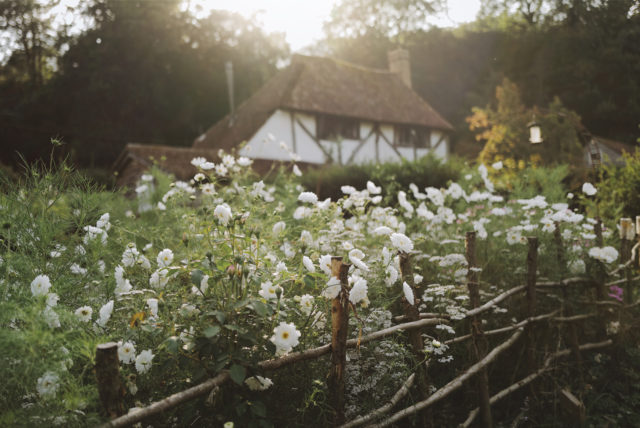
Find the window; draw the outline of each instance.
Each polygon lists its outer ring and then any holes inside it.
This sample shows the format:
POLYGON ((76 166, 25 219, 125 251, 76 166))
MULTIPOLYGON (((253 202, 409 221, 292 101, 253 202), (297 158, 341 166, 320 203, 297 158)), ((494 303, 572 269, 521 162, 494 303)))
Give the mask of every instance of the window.
POLYGON ((399 146, 422 148, 430 148, 430 131, 426 128, 411 126, 404 126, 396 125, 394 128, 394 145, 399 146))
POLYGON ((360 122, 356 119, 347 118, 338 116, 322 115, 318 115, 316 118, 317 132, 317 138, 323 140, 332 140, 349 139, 360 140, 360 122))

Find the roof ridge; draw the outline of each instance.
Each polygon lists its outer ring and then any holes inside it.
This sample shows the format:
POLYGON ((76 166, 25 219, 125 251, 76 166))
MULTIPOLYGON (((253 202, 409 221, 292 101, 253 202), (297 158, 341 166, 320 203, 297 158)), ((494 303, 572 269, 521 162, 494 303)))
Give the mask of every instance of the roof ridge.
POLYGON ((333 62, 337 65, 352 68, 361 71, 374 73, 379 74, 396 74, 387 69, 381 68, 376 68, 368 67, 337 58, 333 57, 324 57, 312 55, 295 54, 293 55, 292 64, 295 57, 302 58, 302 61, 306 60, 323 61, 329 61, 333 62))

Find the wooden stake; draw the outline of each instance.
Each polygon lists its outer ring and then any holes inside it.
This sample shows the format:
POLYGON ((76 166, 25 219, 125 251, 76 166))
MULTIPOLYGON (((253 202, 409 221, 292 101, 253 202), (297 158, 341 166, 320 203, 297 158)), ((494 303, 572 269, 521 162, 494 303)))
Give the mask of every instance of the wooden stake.
MULTIPOLYGON (((476 232, 467 232, 465 242, 466 259, 468 263, 467 284, 471 305, 474 309, 480 307, 480 299, 478 279, 477 273, 474 269, 477 265, 475 253, 475 242, 476 232)), ((481 416, 484 427, 492 427, 493 425, 490 404, 490 400, 487 369, 484 366, 479 372, 476 378, 481 416)), ((486 338, 483 333, 482 322, 479 316, 475 315, 470 318, 470 328, 472 336, 474 356, 475 360, 479 362, 487 355, 488 347, 488 343, 486 338)))
POLYGON ((339 279, 341 284, 341 289, 337 297, 333 299, 331 304, 332 320, 331 365, 328 380, 328 384, 331 403, 335 412, 334 421, 335 426, 342 425, 345 421, 344 406, 345 408, 345 380, 346 358, 348 327, 349 304, 348 297, 348 272, 350 265, 342 263, 342 257, 332 257, 331 264, 331 274, 339 279))
MULTIPOLYGON (((527 267, 527 274, 526 307, 524 312, 526 317, 534 317, 536 310, 536 290, 537 268, 538 237, 527 237, 528 244, 527 267)), ((525 334, 527 346, 527 367, 528 373, 532 373, 536 371, 535 345, 535 333, 531 326, 525 326, 525 334)), ((531 388, 532 395, 535 395, 535 390, 531 388)))
POLYGON ((121 379, 119 368, 119 362, 117 353, 118 347, 117 343, 109 342, 110 343, 98 344, 96 352, 96 364, 95 369, 98 386, 99 394, 103 409, 107 417, 114 418, 124 414, 124 407, 122 401, 124 390, 121 379))
MULTIPOLYGON (((424 345, 421 330, 413 330, 408 333, 409 340, 413 353, 414 357, 418 365, 416 369, 416 375, 417 385, 420 392, 420 399, 423 400, 429 396, 429 381, 427 369, 427 363, 425 360, 424 345)), ((412 306, 405 298, 404 306, 405 317, 410 321, 418 321, 420 317, 417 302, 420 290, 414 285, 413 272, 409 253, 404 252, 400 252, 399 256, 402 280, 410 286, 414 296, 414 303, 412 306)), ((431 411, 428 409, 421 412, 422 426, 427 427, 432 425, 432 418, 431 411)))
MULTIPOLYGON (((622 262, 625 263, 631 258, 631 249, 633 245, 633 241, 635 234, 634 226, 631 218, 620 218, 620 229, 621 249, 620 253, 622 262)), ((633 300, 631 282, 632 271, 628 267, 624 269, 625 273, 626 281, 624 293, 624 302, 629 305, 633 300)))

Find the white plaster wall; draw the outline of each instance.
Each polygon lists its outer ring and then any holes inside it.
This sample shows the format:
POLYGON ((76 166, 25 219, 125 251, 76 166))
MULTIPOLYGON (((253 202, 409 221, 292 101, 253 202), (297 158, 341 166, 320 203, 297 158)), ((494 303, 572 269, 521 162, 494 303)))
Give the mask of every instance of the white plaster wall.
POLYGON ((320 164, 325 163, 325 155, 315 142, 296 121, 299 120, 314 136, 315 132, 315 116, 298 113, 294 113, 294 127, 295 139, 292 130, 290 113, 282 110, 277 110, 254 135, 240 151, 240 155, 252 158, 286 161, 292 160, 295 154, 300 161, 320 164), (287 149, 283 148, 281 142, 286 145, 287 149))
MULTIPOLYGON (((293 113, 294 125, 292 135, 291 112, 278 110, 273 114, 240 151, 238 154, 252 158, 286 161, 297 159, 304 162, 319 164, 327 163, 327 157, 313 137, 316 133, 316 120, 314 115, 297 112, 293 113)), ((360 141, 347 139, 338 142, 321 140, 320 144, 327 153, 331 154, 334 163, 341 164, 353 163, 360 164, 370 162, 396 162, 401 159, 398 153, 407 160, 413 160, 427 154, 431 149, 421 148, 415 150, 411 147, 398 147, 394 149, 389 143, 393 144, 393 125, 380 125, 381 132, 386 138, 379 137, 376 145, 376 134, 369 135, 374 125, 372 122, 361 122, 361 138, 367 138, 364 144, 360 147, 360 141)), ((435 150, 436 157, 444 159, 448 157, 448 136, 435 150)), ((434 130, 431 134, 431 144, 433 148, 443 133, 434 130)))

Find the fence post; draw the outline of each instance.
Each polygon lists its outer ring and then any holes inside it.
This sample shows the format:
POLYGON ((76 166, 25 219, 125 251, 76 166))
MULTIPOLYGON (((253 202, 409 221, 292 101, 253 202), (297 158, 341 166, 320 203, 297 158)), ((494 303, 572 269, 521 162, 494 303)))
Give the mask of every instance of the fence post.
MULTIPOLYGON (((621 256, 621 262, 625 263, 631 258, 631 249, 633 245, 633 241, 635 234, 634 226, 631 218, 620 218, 620 230, 621 248, 620 252, 621 256)), ((625 270, 626 281, 624 293, 624 300, 626 304, 631 304, 633 300, 631 282, 631 267, 627 267, 625 270)))
MULTIPOLYGON (((427 362, 425 361, 424 342, 420 329, 414 329, 408 332, 409 341, 415 358, 418 363, 416 374, 417 385, 420 392, 420 400, 426 399, 429 395, 429 382, 427 370, 427 362)), ((419 311, 417 303, 418 296, 420 296, 418 287, 415 287, 410 255, 402 250, 399 254, 402 281, 407 283, 411 288, 414 295, 414 306, 405 300, 404 305, 404 312, 408 321, 415 321, 419 320, 419 311)), ((421 412, 422 426, 432 426, 432 417, 430 408, 421 412)))
MULTIPOLYGON (((480 299, 478 277, 477 273, 474 269, 477 265, 475 253, 475 242, 476 232, 467 232, 465 242, 465 255, 468 263, 467 284, 472 309, 480 306, 480 299)), ((479 404, 483 427, 493 427, 491 411, 487 369, 483 367, 476 378, 478 393, 480 401, 479 404)), ((476 361, 480 361, 487 355, 488 347, 488 343, 486 338, 483 333, 482 322, 478 315, 473 315, 470 320, 471 324, 470 326, 473 342, 473 350, 476 361)))
MULTIPOLYGON (((527 237, 528 247, 527 261, 526 296, 526 307, 525 316, 529 318, 535 316, 536 308, 536 292, 538 237, 527 237)), ((535 372, 537 368, 535 356, 535 334, 532 324, 525 327, 527 350, 527 368, 529 373, 535 372)), ((531 386, 531 393, 535 394, 534 386, 531 386)))
POLYGON ((124 414, 124 408, 122 399, 124 388, 122 384, 119 367, 119 362, 117 353, 118 347, 117 343, 111 342, 97 345, 96 354, 96 364, 95 369, 98 386, 99 395, 104 412, 108 417, 113 418, 120 416, 124 414))
POLYGON ((331 305, 332 324, 331 357, 331 364, 328 381, 330 400, 334 410, 334 426, 342 425, 345 421, 344 406, 345 408, 345 381, 346 359, 348 328, 349 305, 347 288, 348 284, 348 275, 349 265, 342 262, 342 257, 332 257, 331 262, 331 275, 339 279, 341 284, 341 289, 337 297, 332 300, 331 305))

